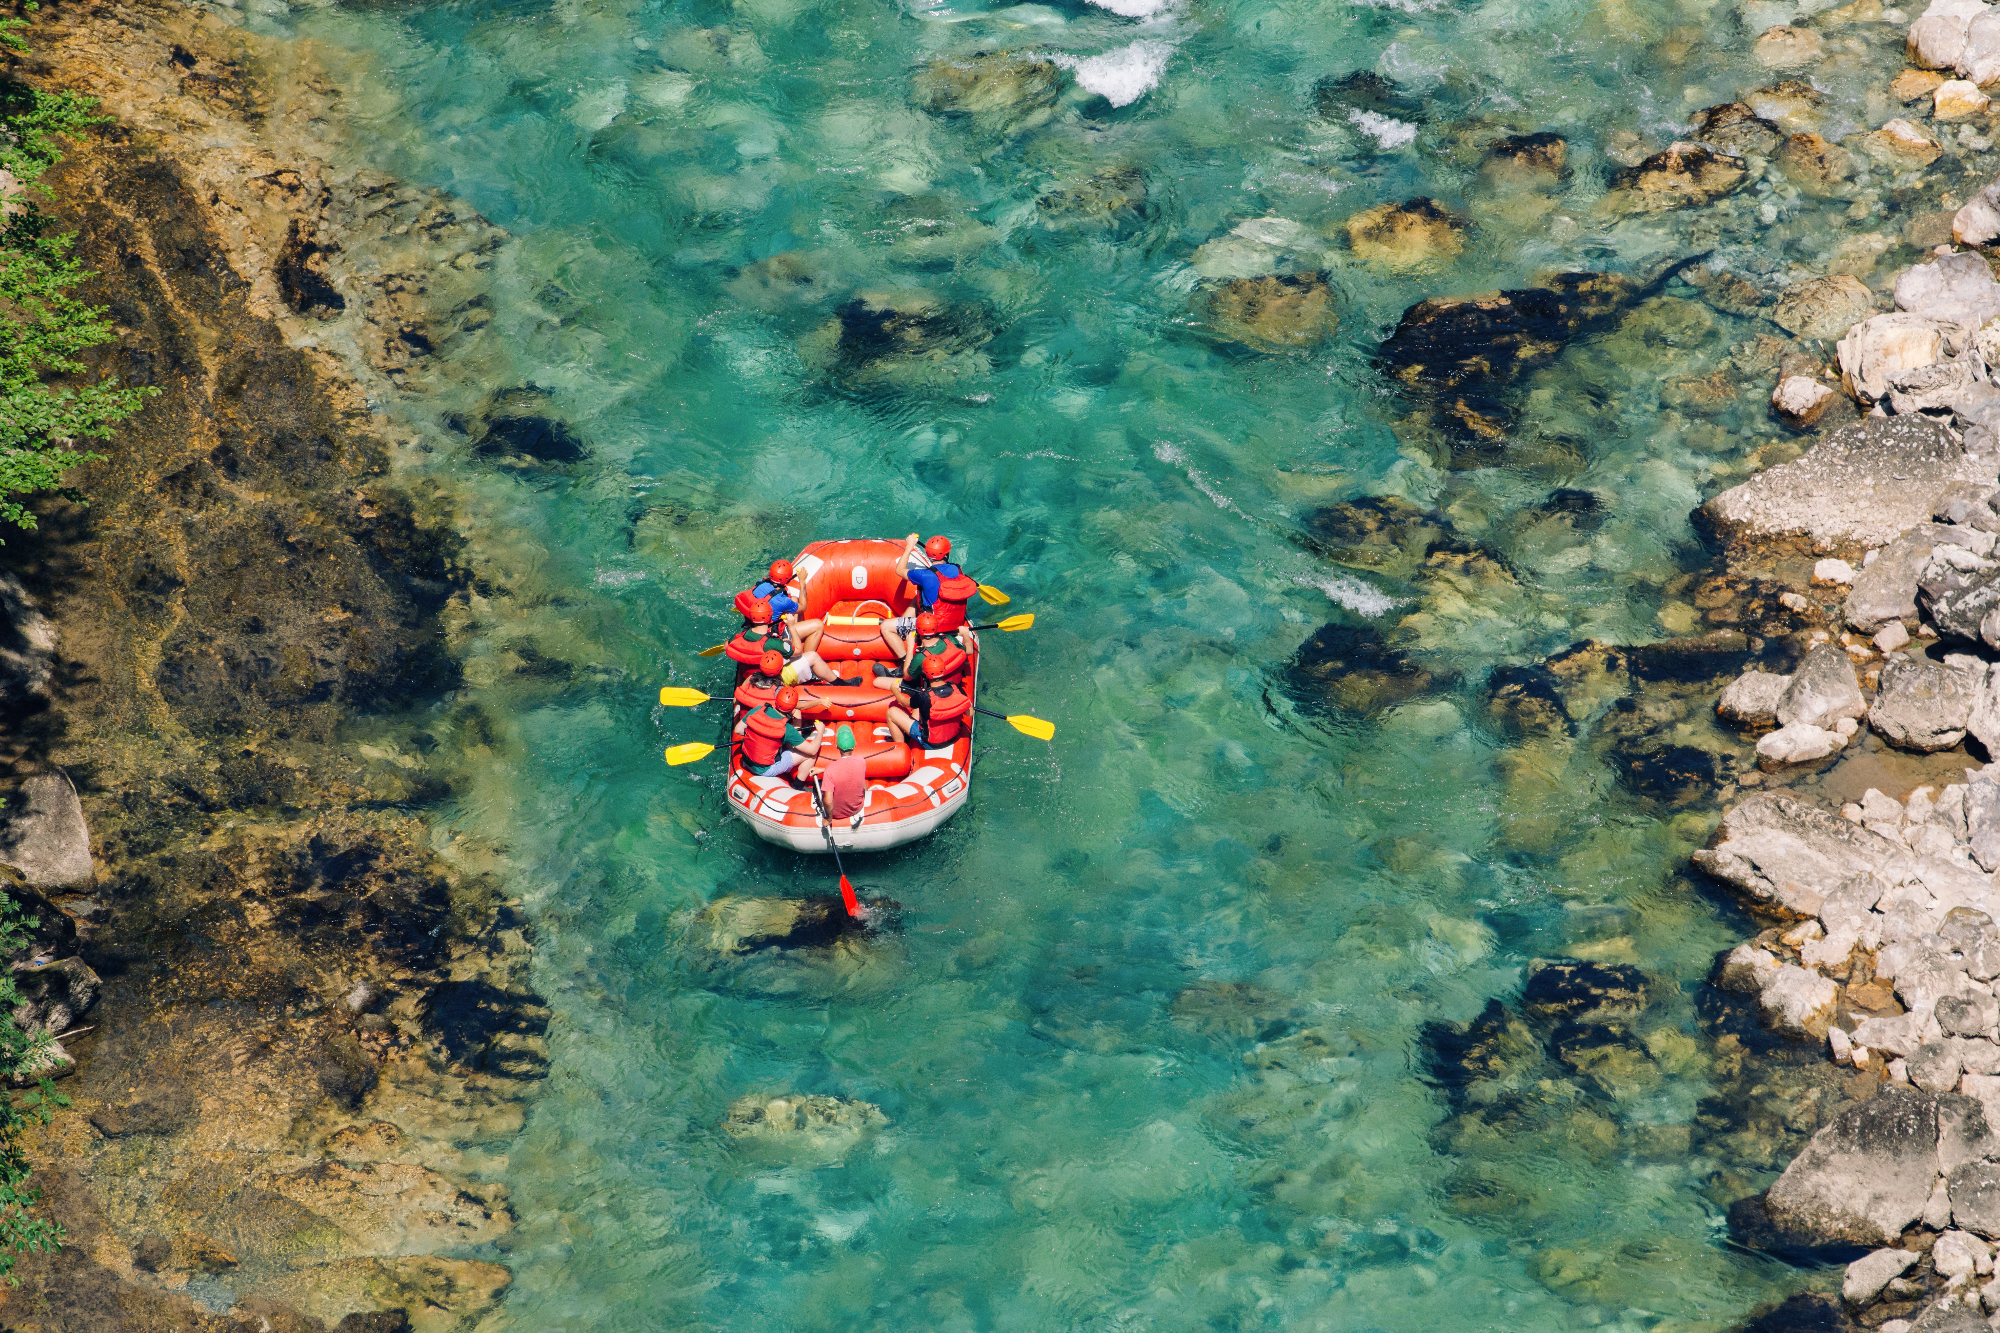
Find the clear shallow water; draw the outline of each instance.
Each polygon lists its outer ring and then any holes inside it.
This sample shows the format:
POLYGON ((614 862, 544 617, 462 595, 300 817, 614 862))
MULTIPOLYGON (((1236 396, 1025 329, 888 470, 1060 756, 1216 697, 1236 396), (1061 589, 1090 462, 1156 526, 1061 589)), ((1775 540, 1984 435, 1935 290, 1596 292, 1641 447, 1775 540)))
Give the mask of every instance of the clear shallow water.
MULTIPOLYGON (((1713 369, 1759 330, 1672 289, 1544 376, 1512 465, 1454 474, 1393 430, 1400 409, 1368 358, 1404 307, 1425 295, 1523 283, 1547 267, 1636 269, 1719 245, 1756 275, 1821 258, 1848 206, 1752 192, 1777 218, 1754 247, 1679 216, 1612 226, 1591 211, 1619 152, 1665 145, 1687 112, 1765 80, 1726 6, 1195 4, 1136 19, 1082 4, 1002 10, 749 0, 731 5, 454 5, 253 16, 333 52, 377 166, 453 190, 510 231, 493 336, 464 367, 465 397, 532 382, 593 450, 583 465, 522 473, 494 467, 441 427, 407 475, 455 496, 481 569, 512 596, 477 600, 458 627, 469 687, 430 721, 431 765, 460 783, 440 844, 485 847, 539 919, 538 984, 556 1010, 550 1080, 504 1174, 520 1216, 510 1313, 517 1328, 1710 1328, 1797 1285, 1797 1275, 1724 1246, 1717 1202, 1754 1189, 1756 1172, 1688 1134, 1711 1080, 1688 996, 1734 931, 1672 874, 1707 826, 1639 809, 1576 744, 1511 745, 1483 719, 1485 673, 1588 636, 1630 642, 1661 636, 1662 585, 1695 558, 1686 510, 1773 435, 1760 410, 1662 411, 1660 382, 1713 369), (728 633, 727 595, 813 537, 944 530, 1039 626, 988 645, 991 698, 1058 724, 1053 747, 987 728, 971 807, 926 843, 855 866, 865 888, 905 904, 901 933, 833 954, 717 959, 696 913, 719 895, 826 893, 829 867, 766 849, 725 814, 711 775, 661 766, 662 744, 711 736, 714 720, 650 706, 667 680, 725 691, 726 672, 692 654, 728 633), (1532 1131, 1439 1132, 1447 1107, 1420 1078, 1419 1027, 1516 994, 1527 959, 1572 953, 1643 964, 1669 996, 1648 1018, 1648 1045, 1669 1077, 1612 1102, 1556 1090, 1532 1131), (1261 357, 1204 336, 1193 253, 1246 220, 1280 216, 1331 238, 1358 208, 1425 193, 1477 220, 1464 253, 1431 274, 1379 272, 1325 240, 1342 325, 1310 355, 1261 357), (1376 494, 1433 504, 1512 560, 1519 579, 1418 580, 1315 558, 1300 535, 1317 505, 1376 494), (814 332, 856 293, 899 289, 978 311, 994 337, 915 384, 826 374, 814 332), (1327 620, 1390 632, 1459 682, 1364 720, 1300 707, 1279 678, 1296 645, 1327 620), (1000 46, 1062 53, 1077 68, 1039 123, 1002 125, 929 115, 912 103, 912 71, 932 55, 1000 46), (874 1102, 891 1124, 842 1155, 758 1156, 719 1130, 732 1100, 794 1090, 874 1102), (1574 171, 1560 189, 1507 193, 1479 174, 1481 127, 1568 135, 1574 171), (1144 173, 1148 209, 1116 226, 1052 226, 1036 198, 1120 166, 1144 173), (1364 68, 1405 85, 1389 122, 1313 114, 1315 81, 1364 68), (1532 518, 1554 485, 1594 490, 1609 508, 1595 533, 1532 518), (1175 997, 1204 982, 1252 982, 1270 997, 1214 1017, 1175 997)), ((1844 29, 1826 82, 1860 90, 1897 31, 1844 29)), ((1874 111, 1856 90, 1829 113, 1858 124, 1874 111)))

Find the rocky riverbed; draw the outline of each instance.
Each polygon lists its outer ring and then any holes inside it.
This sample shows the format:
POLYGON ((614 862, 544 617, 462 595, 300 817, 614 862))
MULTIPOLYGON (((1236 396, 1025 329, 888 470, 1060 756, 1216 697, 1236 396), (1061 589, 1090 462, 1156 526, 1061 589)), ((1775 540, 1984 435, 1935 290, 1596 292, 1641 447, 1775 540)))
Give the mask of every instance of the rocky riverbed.
POLYGON ((534 932, 500 891, 496 851, 434 839, 423 813, 452 783, 423 759, 439 724, 479 730, 477 710, 439 713, 460 678, 453 635, 470 597, 506 598, 467 575, 455 515, 389 475, 408 438, 392 418, 428 393, 434 357, 447 348, 476 357, 486 272, 505 235, 448 199, 348 167, 323 111, 338 94, 303 61, 193 8, 86 4, 39 16, 15 78, 94 93, 113 122, 75 148, 47 183, 121 335, 95 357, 102 368, 161 391, 82 480, 90 506, 46 505, 39 534, 9 537, 5 652, 7 862, 42 920, 34 947, 14 964, 36 1025, 62 1037, 51 1068, 75 1104, 30 1142, 46 1211, 70 1236, 59 1254, 24 1256, 0 1302, 8 1326, 454 1330, 493 1310, 511 1278, 503 1261, 514 1217, 496 1177, 542 1068, 546 1012, 526 981, 534 932))

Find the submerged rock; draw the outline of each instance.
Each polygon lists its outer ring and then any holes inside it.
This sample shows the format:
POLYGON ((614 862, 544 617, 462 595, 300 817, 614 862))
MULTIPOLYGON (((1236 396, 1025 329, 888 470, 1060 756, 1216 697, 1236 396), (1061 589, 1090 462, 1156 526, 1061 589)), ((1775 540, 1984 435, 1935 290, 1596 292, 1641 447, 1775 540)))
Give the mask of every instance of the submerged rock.
POLYGON ((1400 204, 1383 204, 1352 216, 1344 226, 1355 257, 1401 272, 1439 266, 1459 256, 1464 247, 1463 235, 1467 224, 1428 198, 1417 197, 1400 204))
POLYGON ((1513 736, 1548 735, 1567 735, 1570 730, 1570 719, 1561 695, 1559 679, 1544 666, 1503 666, 1495 669, 1488 681, 1487 710, 1489 718, 1506 734, 1513 736))
POLYGON ((1568 960, 1531 963, 1529 977, 1522 995, 1522 1007, 1531 1017, 1597 1024, 1635 1017, 1647 1006, 1650 984, 1637 967, 1568 960))
POLYGON ((1698 143, 1677 142, 1662 152, 1617 173, 1601 207, 1613 214, 1655 213, 1712 202, 1736 190, 1746 180, 1747 171, 1741 159, 1722 155, 1698 143))
POLYGON ((1313 546, 1337 561, 1366 566, 1404 577, 1414 573, 1435 543, 1447 538, 1451 529, 1441 514, 1391 495, 1344 501, 1312 511, 1304 521, 1313 546))
POLYGON ((1037 197, 1036 204, 1039 218, 1045 226, 1060 229, 1091 227, 1114 228, 1143 219, 1148 209, 1148 193, 1143 173, 1134 167, 1116 167, 1095 173, 1077 184, 1053 189, 1037 197))
POLYGON ((1838 193, 1852 175, 1854 168, 1852 156, 1847 150, 1826 140, 1816 133, 1805 132, 1789 136, 1775 154, 1774 161, 1785 176, 1807 194, 1822 196, 1838 193))
POLYGON ((1855 144, 1868 156, 1880 164, 1896 169, 1905 170, 1929 165, 1942 154, 1941 145, 1929 133, 1906 119, 1897 118, 1889 121, 1879 129, 1848 141, 1855 144))
POLYGON ((1366 715, 1443 686, 1452 678, 1433 671, 1405 653, 1386 644, 1376 629, 1329 624, 1316 631, 1297 651, 1285 671, 1296 692, 1304 699, 1366 715))
POLYGON ((1316 114, 1329 119, 1346 119, 1350 112, 1359 111, 1410 119, 1419 116, 1421 104, 1391 80, 1371 70, 1364 69, 1337 76, 1322 77, 1316 83, 1312 94, 1316 114))
POLYGON ((1771 308, 1770 318, 1782 328, 1800 338, 1821 339, 1838 337, 1875 311, 1875 295, 1854 276, 1844 275, 1812 279, 1789 288, 1781 293, 1771 308))
POLYGON ((697 920, 708 929, 707 948, 724 955, 741 955, 761 950, 825 947, 843 935, 865 928, 848 915, 839 898, 815 897, 800 899, 728 895, 709 903, 697 920))
POLYGON ((1698 139, 1735 155, 1749 153, 1765 155, 1784 137, 1776 125, 1760 116, 1746 103, 1734 102, 1709 107, 1697 113, 1693 119, 1698 139))
POLYGON ((1571 339, 1624 306, 1641 287, 1631 279, 1609 274, 1567 273, 1554 276, 1549 287, 1497 292, 1463 298, 1431 298, 1409 308, 1378 354, 1384 367, 1398 382, 1427 399, 1436 422, 1450 433, 1504 443, 1511 429, 1512 413, 1503 398, 1515 381, 1554 359, 1571 339))
POLYGON ((991 370, 990 361, 980 349, 998 332, 991 312, 981 303, 952 304, 925 290, 904 289, 862 293, 839 306, 833 319, 802 341, 801 356, 810 364, 856 386, 926 387, 947 385, 991 370))
POLYGON ((1274 1040, 1290 1032, 1303 1011, 1294 999, 1260 986, 1243 982, 1203 981, 1182 989, 1174 999, 1170 1009, 1176 1025, 1206 1035, 1262 1042, 1274 1040))
POLYGON ((769 1149, 801 1151, 815 1157, 837 1156, 852 1150, 864 1137, 890 1124, 886 1115, 875 1105, 861 1101, 817 1094, 789 1094, 785 1095, 746 1095, 731 1104, 722 1127, 725 1134, 740 1142, 769 1149))
POLYGON ((1221 283, 1210 291, 1206 302, 1209 326, 1220 337, 1267 353, 1307 352, 1335 331, 1339 321, 1333 290, 1320 272, 1309 272, 1238 278, 1221 283))
POLYGON ((1504 185, 1523 186, 1554 186, 1568 176, 1568 141, 1552 131, 1502 137, 1490 145, 1482 171, 1489 179, 1504 185))
POLYGON ((985 51, 963 56, 940 57, 925 67, 914 79, 914 96, 919 107, 930 112, 1013 122, 1016 128, 1046 118, 1060 91, 1061 71, 1055 63, 1038 55, 1008 51, 985 51))

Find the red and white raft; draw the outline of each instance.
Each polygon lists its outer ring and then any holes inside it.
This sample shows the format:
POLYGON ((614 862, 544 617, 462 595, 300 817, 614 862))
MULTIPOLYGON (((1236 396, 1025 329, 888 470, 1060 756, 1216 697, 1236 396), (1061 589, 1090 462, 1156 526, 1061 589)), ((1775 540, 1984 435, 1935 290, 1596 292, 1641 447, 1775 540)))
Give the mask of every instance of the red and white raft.
MULTIPOLYGON (((966 714, 959 738, 947 746, 923 751, 900 742, 885 720, 894 697, 885 685, 800 684, 804 719, 849 724, 867 761, 868 785, 862 823, 835 820, 832 831, 839 850, 877 851, 911 842, 934 831, 963 806, 969 794, 973 713, 966 714)), ((879 632, 880 622, 910 613, 916 605, 916 589, 894 569, 904 547, 897 541, 863 539, 812 543, 793 560, 802 618, 826 621, 818 652, 832 665, 895 661, 879 632)), ((729 762, 729 807, 764 839, 803 853, 826 853, 829 849, 812 790, 750 772, 742 758, 743 723, 739 717, 732 732, 729 762)), ((980 650, 977 633, 967 627, 958 636, 969 660, 961 683, 976 704, 980 650)), ((822 760, 837 758, 832 724, 822 738, 822 760)))

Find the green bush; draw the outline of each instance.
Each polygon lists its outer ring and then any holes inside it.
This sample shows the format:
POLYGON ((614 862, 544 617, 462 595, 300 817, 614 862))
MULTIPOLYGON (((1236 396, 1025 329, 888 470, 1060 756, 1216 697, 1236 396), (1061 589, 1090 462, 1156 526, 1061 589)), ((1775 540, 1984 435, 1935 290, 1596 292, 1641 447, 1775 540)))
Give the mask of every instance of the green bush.
MULTIPOLYGON (((84 498, 61 482, 67 470, 104 457, 80 447, 84 442, 109 438, 117 423, 132 415, 156 389, 120 387, 114 377, 87 383, 49 384, 50 377, 76 377, 87 372, 80 354, 116 338, 105 308, 73 299, 71 290, 91 275, 71 256, 74 234, 50 234, 48 221, 36 204, 37 182, 61 158, 60 141, 105 120, 94 115, 95 101, 66 90, 52 93, 13 83, 0 83, 0 171, 12 177, 13 187, 0 202, 9 212, 0 231, 0 520, 31 531, 37 522, 22 500, 37 493, 60 492, 82 504, 84 498)), ((0 48, 25 49, 17 31, 25 20, 0 18, 0 48)))
MULTIPOLYGON (((27 1033, 10 1016, 22 999, 11 972, 0 971, 0 1075, 7 1083, 0 1086, 0 1276, 14 1284, 12 1273, 18 1253, 55 1251, 66 1237, 60 1225, 32 1213, 41 1192, 29 1185, 30 1167, 21 1142, 22 1132, 32 1123, 48 1124, 55 1110, 70 1103, 47 1078, 40 1079, 36 1089, 20 1096, 11 1092, 11 1081, 19 1070, 39 1067, 53 1041, 49 1032, 27 1033)), ((18 902, 0 894, 0 957, 11 955, 29 946, 37 920, 24 914, 18 902)))

